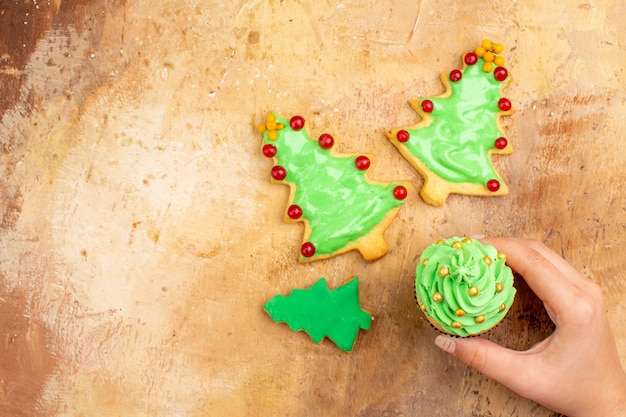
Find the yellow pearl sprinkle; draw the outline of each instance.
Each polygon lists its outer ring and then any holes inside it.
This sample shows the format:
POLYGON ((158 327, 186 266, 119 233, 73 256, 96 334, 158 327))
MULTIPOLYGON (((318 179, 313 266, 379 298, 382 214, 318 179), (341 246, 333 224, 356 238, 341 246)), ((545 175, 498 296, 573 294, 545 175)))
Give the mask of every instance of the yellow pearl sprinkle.
POLYGON ((480 315, 476 317, 474 318, 476 319, 474 319, 476 323, 480 324, 484 322, 485 321, 485 317, 484 315, 480 315))
POLYGON ((483 67, 483 71, 486 72, 491 72, 493 69, 493 63, 491 62, 484 62, 483 67))
POLYGON ((481 42, 481 46, 486 50, 491 50, 493 44, 492 44, 491 40, 486 39, 481 42))
POLYGON ((277 139, 278 135, 276 131, 274 130, 270 130, 268 133, 268 139, 274 141, 277 139))
POLYGON ((461 322, 455 321, 451 323, 452 327, 456 329, 460 329, 462 326, 461 322))
POLYGON ((427 310, 425 305, 420 305, 420 310, 425 313, 426 311, 427 310))
POLYGON ((424 258, 422 261, 422 265, 424 266, 428 263, 429 259, 428 258, 424 258))
POLYGON ((274 113, 268 113, 266 117, 266 121, 269 123, 270 122, 274 122, 276 121, 276 117, 274 113))
POLYGON ((504 288, 503 284, 498 282, 498 283, 495 284, 495 289, 497 293, 503 292, 504 288))
POLYGON ((473 286, 468 289, 468 294, 471 296, 477 296, 479 292, 479 289, 475 286, 473 286))
POLYGON ((494 59, 494 64, 497 66, 504 66, 505 62, 505 60, 504 58, 500 56, 496 56, 494 59))
POLYGON ((455 241, 452 245, 453 248, 457 249, 461 249, 463 246, 462 242, 458 241, 455 241))
POLYGON ((284 128, 284 124, 279 122, 277 122, 276 125, 276 130, 280 130, 284 128))
POLYGON ((441 277, 445 277, 449 275, 449 268, 445 266, 440 267, 440 268, 438 272, 441 277))
POLYGON ((482 46, 480 46, 475 49, 475 50, 476 55, 479 57, 483 57, 486 51, 482 46))
POLYGON ((503 305, 502 303, 499 309, 499 312, 504 312, 506 310, 506 306, 503 302, 503 305))
POLYGON ((433 301, 439 303, 443 301, 443 297, 441 293, 437 292, 435 292, 432 297, 433 301))
POLYGON ((445 242, 445 240, 444 239, 440 239, 435 243, 440 244, 446 243, 445 242))
POLYGON ((485 256, 483 259, 484 263, 488 265, 491 265, 493 261, 492 260, 489 256, 485 256))
POLYGON ((499 54, 503 52, 504 48, 502 44, 496 43, 497 44, 493 44, 492 47, 493 52, 499 54))
POLYGON ((495 57, 494 53, 490 51, 486 51, 483 57, 483 58, 485 61, 490 62, 494 61, 495 57))
POLYGON ((469 244, 473 243, 473 240, 469 237, 465 237, 463 240, 463 242, 469 244))
POLYGON ((257 130, 261 133, 264 133, 267 129, 266 125, 264 124, 266 123, 262 123, 257 126, 257 130))
POLYGON ((462 309, 461 310, 460 308, 455 311, 456 316, 461 317, 465 316, 466 312, 462 309))
POLYGON ((497 254, 497 258, 501 260, 506 260, 506 254, 502 252, 498 252, 497 254))

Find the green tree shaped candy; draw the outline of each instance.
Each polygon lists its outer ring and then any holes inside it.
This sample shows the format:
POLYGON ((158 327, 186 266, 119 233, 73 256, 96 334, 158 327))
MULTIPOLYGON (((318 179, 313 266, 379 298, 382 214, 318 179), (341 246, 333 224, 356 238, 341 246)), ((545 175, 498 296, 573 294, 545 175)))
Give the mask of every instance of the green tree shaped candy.
POLYGON ((347 352, 352 351, 360 328, 366 330, 371 327, 372 315, 360 307, 358 288, 358 278, 354 277, 343 285, 333 290, 329 289, 325 278, 320 278, 314 285, 307 289, 295 289, 288 296, 276 295, 264 304, 264 309, 275 322, 286 322, 293 331, 304 331, 309 334, 314 342, 319 343, 326 337, 333 341, 338 347, 347 352))
POLYGON ((305 122, 301 116, 294 116, 289 120, 281 118, 274 113, 268 113, 266 121, 258 127, 263 134, 262 153, 269 158, 273 158, 275 164, 271 170, 271 182, 289 185, 291 190, 284 218, 285 222, 304 222, 305 229, 299 262, 320 260, 352 250, 358 250, 367 261, 375 261, 387 253, 388 247, 383 237, 383 233, 404 203, 410 186, 408 182, 374 182, 367 179, 365 174, 371 163, 372 156, 339 154, 334 152, 335 139, 325 132, 316 140, 312 139, 304 128, 305 122))
POLYGON ((499 124, 501 116, 514 114, 510 100, 502 96, 502 89, 511 82, 511 77, 504 66, 504 59, 500 54, 504 48, 485 39, 477 49, 463 55, 463 67, 440 75, 446 90, 441 96, 410 100, 411 107, 421 116, 421 121, 412 126, 392 130, 386 134, 388 138, 423 177, 425 181, 419 195, 428 203, 434 205, 442 205, 450 193, 486 196, 507 194, 508 188, 500 176, 495 172, 491 159, 491 154, 510 154, 512 149, 499 124))

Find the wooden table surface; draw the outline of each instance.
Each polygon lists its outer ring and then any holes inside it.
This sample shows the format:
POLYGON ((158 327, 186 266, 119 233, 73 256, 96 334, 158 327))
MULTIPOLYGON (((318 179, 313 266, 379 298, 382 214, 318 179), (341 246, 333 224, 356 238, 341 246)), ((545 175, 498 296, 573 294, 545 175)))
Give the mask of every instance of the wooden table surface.
MULTIPOLYGON (((621 358, 626 362, 626 271, 625 130, 626 13, 622 0, 540 2, 353 0, 148 1, 4 0, 0 2, 0 245, 0 415, 13 416, 556 416, 465 366, 433 345, 436 334, 416 308, 413 293, 414 266, 423 248, 440 237, 477 234, 526 236, 542 240, 602 287, 621 358), (289 189, 269 182, 270 161, 260 153, 261 138, 255 128, 269 110, 306 117, 311 134, 333 133, 340 152, 377 154, 368 176, 376 180, 411 180, 414 192, 385 233, 391 251, 371 265, 354 252, 320 262, 299 265, 296 254, 302 240, 303 225, 282 223, 289 189), (474 48, 484 37, 502 43, 514 82, 505 90, 518 112, 502 123, 516 152, 493 160, 512 190, 506 197, 482 198, 452 195, 442 207, 427 206, 417 195, 423 180, 384 137, 386 131, 418 121, 407 100, 443 92, 438 74, 460 67, 462 53, 474 48), (375 315, 372 327, 359 335, 354 352, 344 353, 328 340, 319 344, 270 320, 261 307, 272 296, 312 285, 321 276, 334 288, 355 274, 360 278, 361 305, 375 315)), ((514 349, 526 349, 552 332, 552 326, 539 301, 519 278, 517 301, 504 322, 485 337, 514 349)))

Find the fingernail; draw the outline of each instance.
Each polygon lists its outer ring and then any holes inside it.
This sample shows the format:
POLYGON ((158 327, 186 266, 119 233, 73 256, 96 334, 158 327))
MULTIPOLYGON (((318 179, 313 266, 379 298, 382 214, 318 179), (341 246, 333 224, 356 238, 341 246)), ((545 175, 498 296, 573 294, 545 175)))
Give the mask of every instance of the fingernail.
POLYGON ((446 352, 452 354, 454 353, 456 349, 456 345, 455 341, 451 338, 443 335, 438 335, 435 339, 435 344, 440 348, 446 352))

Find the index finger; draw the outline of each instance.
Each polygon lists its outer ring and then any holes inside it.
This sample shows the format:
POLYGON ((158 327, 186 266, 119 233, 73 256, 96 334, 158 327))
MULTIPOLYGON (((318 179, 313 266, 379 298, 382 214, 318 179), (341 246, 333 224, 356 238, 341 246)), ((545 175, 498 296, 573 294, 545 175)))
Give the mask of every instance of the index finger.
POLYGON ((532 247, 531 241, 524 239, 497 237, 489 237, 480 240, 486 243, 493 245, 497 250, 506 254, 506 262, 512 269, 521 275, 539 298, 557 314, 561 311, 570 307, 573 300, 574 286, 565 276, 557 266, 541 253, 532 247))

